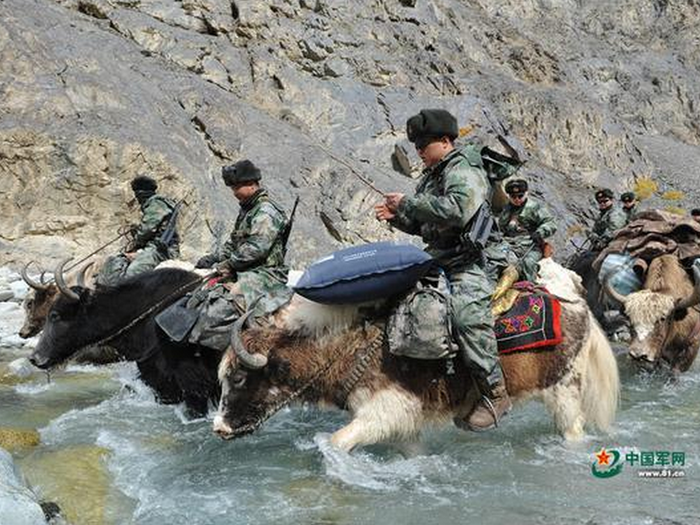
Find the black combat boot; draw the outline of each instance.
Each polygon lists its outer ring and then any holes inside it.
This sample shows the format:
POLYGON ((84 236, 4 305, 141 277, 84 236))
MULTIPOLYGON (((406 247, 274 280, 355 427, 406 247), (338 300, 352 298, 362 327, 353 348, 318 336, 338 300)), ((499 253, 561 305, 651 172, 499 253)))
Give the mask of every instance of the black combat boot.
POLYGON ((477 380, 477 384, 481 393, 481 397, 473 411, 467 417, 455 420, 455 424, 459 427, 465 430, 477 431, 484 431, 498 426, 502 417, 512 408, 512 403, 508 394, 500 366, 498 364, 489 377, 477 380))

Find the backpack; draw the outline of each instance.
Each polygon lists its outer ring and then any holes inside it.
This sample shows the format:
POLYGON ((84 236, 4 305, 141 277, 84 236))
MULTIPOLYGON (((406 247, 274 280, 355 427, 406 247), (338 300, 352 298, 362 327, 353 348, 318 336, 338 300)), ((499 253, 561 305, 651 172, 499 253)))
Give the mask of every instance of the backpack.
POLYGON ((395 355, 417 359, 447 359, 455 356, 457 349, 452 339, 452 316, 450 295, 445 277, 441 276, 437 287, 425 285, 421 283, 398 304, 389 317, 386 327, 386 337, 390 353, 395 355))

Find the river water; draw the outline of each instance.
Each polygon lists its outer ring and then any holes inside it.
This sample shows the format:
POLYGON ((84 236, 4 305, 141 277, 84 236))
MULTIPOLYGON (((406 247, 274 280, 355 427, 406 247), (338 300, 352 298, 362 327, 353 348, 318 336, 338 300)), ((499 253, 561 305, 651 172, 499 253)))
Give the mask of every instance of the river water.
MULTIPOLYGON (((541 404, 534 402, 519 407, 498 430, 477 435, 446 427, 431 432, 411 450, 381 445, 347 454, 331 449, 328 436, 348 419, 345 414, 301 406, 287 409, 273 417, 256 435, 225 443, 211 433, 211 419, 186 421, 179 407, 157 405, 148 389, 136 379, 135 367, 126 363, 106 367, 70 366, 47 377, 42 373, 0 381, 0 426, 40 429, 41 445, 13 452, 17 464, 41 498, 58 502, 73 525, 107 524, 174 525, 271 523, 348 524, 384 523, 405 525, 430 523, 525 524, 700 524, 700 371, 698 365, 673 385, 663 377, 635 374, 622 355, 618 355, 623 383, 621 408, 611 436, 590 434, 582 443, 567 446, 557 435, 541 404), (601 447, 626 452, 684 453, 683 478, 647 479, 638 478, 640 466, 627 463, 619 475, 604 480, 593 476, 591 466, 601 447)), ((28 352, 17 348, 1 348, 0 377, 7 363, 28 352)))

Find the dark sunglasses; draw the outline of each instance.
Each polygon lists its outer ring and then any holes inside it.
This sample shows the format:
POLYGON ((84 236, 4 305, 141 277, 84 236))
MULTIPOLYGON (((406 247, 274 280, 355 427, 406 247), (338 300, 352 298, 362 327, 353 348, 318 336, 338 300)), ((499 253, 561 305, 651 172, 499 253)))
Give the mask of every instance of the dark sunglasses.
POLYGON ((519 198, 523 198, 525 194, 523 193, 508 193, 509 197, 516 199, 519 198))
POLYGON ((597 199, 597 202, 600 204, 606 203, 611 201, 613 199, 607 198, 603 198, 601 199, 597 199))

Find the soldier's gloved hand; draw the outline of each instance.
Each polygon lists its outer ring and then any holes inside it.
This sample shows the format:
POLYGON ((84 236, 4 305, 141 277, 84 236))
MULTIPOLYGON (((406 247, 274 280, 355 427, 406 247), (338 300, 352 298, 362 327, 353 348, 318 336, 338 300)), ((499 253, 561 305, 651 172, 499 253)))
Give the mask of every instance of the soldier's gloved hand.
POLYGON ((216 261, 215 259, 211 254, 207 254, 199 259, 195 265, 195 268, 210 268, 214 265, 216 261))
POLYGON ((533 241, 536 245, 541 246, 544 242, 544 240, 542 236, 539 232, 535 231, 530 236, 533 241))
POLYGON ((214 270, 219 274, 225 276, 230 275, 232 272, 231 268, 227 260, 219 263, 214 266, 214 270))

